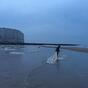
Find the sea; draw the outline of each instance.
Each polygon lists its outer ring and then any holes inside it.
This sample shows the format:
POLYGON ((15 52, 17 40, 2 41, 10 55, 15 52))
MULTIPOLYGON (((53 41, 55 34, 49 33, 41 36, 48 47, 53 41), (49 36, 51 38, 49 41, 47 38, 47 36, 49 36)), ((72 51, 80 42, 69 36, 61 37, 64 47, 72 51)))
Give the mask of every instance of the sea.
POLYGON ((60 58, 57 63, 47 63, 47 60, 55 54, 55 48, 46 48, 38 46, 26 46, 22 47, 16 47, 18 48, 10 47, 1 47, 0 50, 0 88, 88 88, 88 55, 87 53, 77 52, 66 50, 60 50, 59 58, 60 58))

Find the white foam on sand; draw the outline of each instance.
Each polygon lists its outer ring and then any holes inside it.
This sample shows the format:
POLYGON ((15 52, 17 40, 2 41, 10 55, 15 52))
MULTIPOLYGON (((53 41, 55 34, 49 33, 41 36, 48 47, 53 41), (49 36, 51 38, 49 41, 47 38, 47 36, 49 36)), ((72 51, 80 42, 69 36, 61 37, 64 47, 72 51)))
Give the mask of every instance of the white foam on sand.
POLYGON ((9 51, 13 51, 17 49, 13 48, 3 47, 5 48, 0 48, 0 50, 9 51))
POLYGON ((8 54, 12 54, 21 55, 25 53, 23 52, 11 52, 8 54))

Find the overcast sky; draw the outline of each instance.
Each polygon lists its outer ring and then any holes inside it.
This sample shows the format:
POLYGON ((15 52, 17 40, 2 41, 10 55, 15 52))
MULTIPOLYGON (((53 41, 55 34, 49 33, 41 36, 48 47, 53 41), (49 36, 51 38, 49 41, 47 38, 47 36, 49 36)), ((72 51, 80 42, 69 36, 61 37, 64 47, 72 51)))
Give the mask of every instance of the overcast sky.
POLYGON ((62 42, 66 43, 68 42, 87 43, 88 25, 88 0, 0 0, 0 27, 4 27, 15 28, 21 30, 23 33, 24 31, 26 41, 37 42, 62 42))

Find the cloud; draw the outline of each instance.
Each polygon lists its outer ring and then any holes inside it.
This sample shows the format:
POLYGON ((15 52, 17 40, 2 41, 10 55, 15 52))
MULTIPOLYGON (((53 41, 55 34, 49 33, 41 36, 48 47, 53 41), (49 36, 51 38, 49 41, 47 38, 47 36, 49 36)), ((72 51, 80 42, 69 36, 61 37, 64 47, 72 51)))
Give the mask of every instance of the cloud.
POLYGON ((76 3, 78 1, 74 0, 0 0, 0 11, 3 11, 1 12, 6 11, 7 12, 8 11, 12 11, 13 13, 28 14, 39 13, 44 12, 55 7, 64 8, 68 7, 76 3))
POLYGON ((16 28, 22 30, 25 34, 27 38, 30 37, 33 39, 34 36, 34 39, 39 39, 41 40, 45 38, 45 40, 47 40, 51 38, 51 40, 53 39, 57 40, 61 38, 65 40, 65 39, 74 38, 82 36, 82 37, 86 35, 88 32, 87 30, 88 26, 87 27, 88 19, 88 14, 87 10, 88 8, 87 3, 88 1, 84 0, 12 0, 0 0, 0 26, 7 27, 16 28), (38 36, 39 34, 39 38, 38 36))

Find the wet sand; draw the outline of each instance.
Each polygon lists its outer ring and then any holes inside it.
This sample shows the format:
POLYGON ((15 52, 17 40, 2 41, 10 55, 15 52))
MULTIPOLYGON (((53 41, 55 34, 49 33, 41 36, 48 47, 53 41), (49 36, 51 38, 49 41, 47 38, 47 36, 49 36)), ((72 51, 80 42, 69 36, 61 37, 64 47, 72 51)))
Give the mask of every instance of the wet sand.
POLYGON ((75 51, 79 52, 88 53, 88 48, 84 48, 74 47, 61 47, 61 49, 65 49, 75 51))
POLYGON ((64 59, 59 61, 57 64, 47 64, 45 63, 50 56, 53 55, 55 50, 51 51, 53 50, 49 49, 51 50, 43 48, 37 52, 37 49, 35 48, 28 47, 24 49, 24 54, 20 54, 8 52, 7 50, 3 51, 1 49, 0 56, 0 88, 88 88, 88 55, 73 52, 72 54, 71 51, 67 51, 66 49, 66 52, 62 50, 61 53, 63 52, 62 56, 61 54, 62 58, 64 54, 68 56, 64 56, 64 59))

